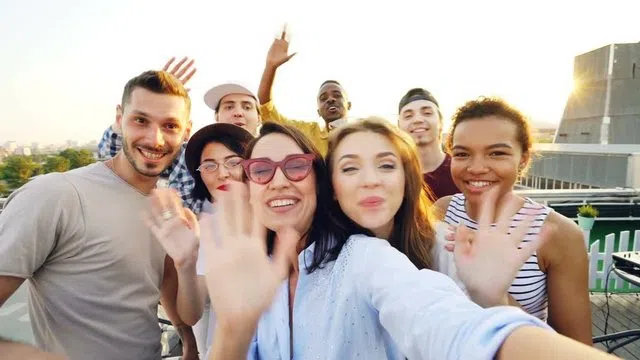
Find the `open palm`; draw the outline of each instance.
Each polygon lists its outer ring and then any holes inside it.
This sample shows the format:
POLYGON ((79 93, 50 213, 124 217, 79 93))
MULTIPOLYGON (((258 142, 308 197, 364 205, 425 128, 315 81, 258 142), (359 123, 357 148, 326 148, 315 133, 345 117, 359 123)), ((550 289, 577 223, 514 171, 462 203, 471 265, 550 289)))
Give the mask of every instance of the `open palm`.
POLYGON ((151 230, 154 236, 174 262, 176 268, 191 265, 195 265, 199 246, 198 237, 199 228, 196 216, 188 209, 182 207, 180 198, 174 190, 161 188, 153 190, 150 196, 151 205, 149 213, 144 214, 144 219, 145 223, 151 230))
POLYGON ((282 31, 280 37, 275 39, 274 40, 268 52, 267 57, 267 64, 272 67, 278 67, 284 63, 290 60, 297 53, 288 54, 289 44, 287 37, 287 33, 286 26, 284 26, 282 31))
POLYGON ((268 257, 266 250, 266 233, 257 216, 253 216, 248 202, 246 185, 239 183, 233 183, 228 192, 218 197, 217 210, 214 215, 203 214, 200 221, 202 232, 201 241, 206 259, 206 281, 212 305, 217 317, 236 323, 246 324, 256 322, 260 316, 271 304, 278 288, 286 277, 289 269, 287 254, 294 250, 298 237, 294 230, 288 230, 278 234, 278 243, 272 257, 268 257), (212 235, 214 223, 217 228, 216 236, 212 235))
MULTIPOLYGON (((168 72, 176 77, 182 84, 186 86, 186 85, 196 72, 197 68, 193 67, 194 63, 194 59, 189 60, 188 57, 184 57, 172 67, 171 66, 176 59, 175 57, 171 57, 167 62, 163 68, 163 70, 168 72)), ((190 91, 190 88, 185 90, 190 91)))
POLYGON ((475 302, 483 306, 491 306, 503 303, 510 285, 525 262, 549 237, 550 227, 545 224, 535 240, 524 243, 522 241, 530 227, 533 217, 529 217, 519 222, 517 226, 509 231, 513 206, 504 206, 502 213, 498 215, 498 220, 496 226, 492 226, 495 213, 497 195, 494 190, 483 196, 478 225, 478 230, 474 231, 462 225, 457 228, 455 235, 454 257, 457 273, 475 302))

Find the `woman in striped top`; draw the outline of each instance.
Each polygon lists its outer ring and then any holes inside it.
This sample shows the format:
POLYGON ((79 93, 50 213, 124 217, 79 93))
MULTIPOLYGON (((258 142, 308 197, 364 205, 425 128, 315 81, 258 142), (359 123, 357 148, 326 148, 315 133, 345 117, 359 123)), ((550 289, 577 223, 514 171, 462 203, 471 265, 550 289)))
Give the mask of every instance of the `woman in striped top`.
MULTIPOLYGON (((477 222, 483 211, 481 207, 488 197, 496 197, 496 213, 505 212, 513 215, 504 223, 513 228, 528 215, 532 217, 523 244, 536 239, 544 224, 548 224, 551 229, 549 239, 526 262, 516 276, 505 297, 511 305, 515 305, 547 322, 559 333, 588 344, 592 344, 590 304, 588 294, 588 261, 582 233, 574 222, 550 209, 514 193, 513 188, 518 178, 527 168, 531 155, 531 134, 528 122, 524 115, 501 99, 491 98, 483 98, 465 103, 453 116, 451 129, 448 135, 447 146, 452 157, 451 171, 454 182, 463 193, 439 199, 436 204, 444 221, 451 225, 461 225, 472 230, 477 229, 477 222)), ((499 219, 492 219, 492 223, 500 223, 499 219)), ((446 245, 450 251, 453 245, 446 245)))

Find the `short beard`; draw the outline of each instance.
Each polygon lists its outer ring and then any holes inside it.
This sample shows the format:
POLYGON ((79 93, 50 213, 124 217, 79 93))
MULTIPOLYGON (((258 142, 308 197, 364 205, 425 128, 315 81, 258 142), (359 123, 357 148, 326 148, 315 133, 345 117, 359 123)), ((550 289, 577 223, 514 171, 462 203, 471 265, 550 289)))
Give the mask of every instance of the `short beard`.
POLYGON ((326 124, 328 124, 334 121, 344 118, 346 116, 343 114, 338 114, 334 115, 327 115, 327 118, 323 117, 323 121, 324 120, 326 124))
MULTIPOLYGON (((144 176, 149 177, 158 177, 166 168, 158 169, 148 169, 140 167, 136 164, 135 160, 127 141, 123 137, 122 146, 123 152, 128 161, 137 173, 144 176)), ((172 161, 165 167, 169 167, 173 160, 172 161)))

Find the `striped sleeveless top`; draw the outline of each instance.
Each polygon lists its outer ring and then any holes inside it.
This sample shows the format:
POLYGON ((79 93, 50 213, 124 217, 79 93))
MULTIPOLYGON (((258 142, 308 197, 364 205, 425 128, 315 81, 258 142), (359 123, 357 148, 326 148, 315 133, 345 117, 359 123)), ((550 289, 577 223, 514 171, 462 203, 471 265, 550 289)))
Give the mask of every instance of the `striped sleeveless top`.
MULTIPOLYGON (((526 312, 546 322, 548 313, 548 307, 546 283, 546 274, 540 270, 536 253, 534 253, 526 262, 520 270, 507 292, 517 301, 526 312)), ((528 242, 535 239, 551 209, 540 205, 527 198, 522 208, 513 216, 512 221, 511 228, 516 227, 518 222, 522 221, 525 215, 534 215, 535 218, 522 242, 528 242)), ((477 223, 468 217, 465 207, 465 198, 463 194, 459 194, 453 195, 447 209, 444 221, 448 224, 456 225, 461 223, 470 228, 476 230, 478 226, 477 223)))

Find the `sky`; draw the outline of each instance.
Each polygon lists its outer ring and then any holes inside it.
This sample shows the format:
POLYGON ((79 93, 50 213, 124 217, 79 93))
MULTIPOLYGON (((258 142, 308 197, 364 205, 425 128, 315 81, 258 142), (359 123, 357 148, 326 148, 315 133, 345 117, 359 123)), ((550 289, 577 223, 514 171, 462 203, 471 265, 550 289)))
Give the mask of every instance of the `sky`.
POLYGON ((127 1, 35 0, 0 0, 0 146, 6 141, 52 143, 62 143, 70 139, 83 143, 100 138, 103 132, 115 119, 115 109, 127 80, 145 70, 161 68, 170 56, 195 58, 197 73, 189 84, 193 101, 192 118, 195 130, 213 121, 213 112, 202 101, 203 94, 213 85, 230 81, 242 83, 257 91, 268 48, 285 21, 289 24, 291 40, 290 51, 299 53, 279 69, 273 92, 275 101, 282 113, 296 119, 318 121, 315 99, 319 85, 326 79, 339 80, 346 89, 352 102, 351 117, 378 115, 395 122, 398 100, 411 87, 425 87, 435 94, 446 120, 464 102, 482 95, 500 95, 521 109, 536 122, 558 123, 573 85, 572 73, 574 56, 609 44, 640 41, 640 0, 466 1, 397 0, 384 2, 357 0, 294 1, 290 0, 127 1))

